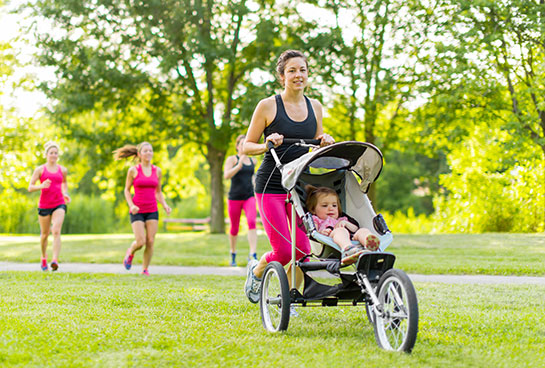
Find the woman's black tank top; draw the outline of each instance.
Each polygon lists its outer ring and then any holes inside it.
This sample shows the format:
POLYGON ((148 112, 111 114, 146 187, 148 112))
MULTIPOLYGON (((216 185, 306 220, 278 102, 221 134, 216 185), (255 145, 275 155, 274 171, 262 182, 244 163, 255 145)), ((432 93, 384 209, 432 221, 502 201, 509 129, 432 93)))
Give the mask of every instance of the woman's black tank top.
MULTIPOLYGON (((305 96, 308 113, 306 119, 300 122, 296 122, 289 118, 285 110, 281 95, 276 95, 276 115, 272 123, 264 129, 264 137, 274 133, 282 134, 286 138, 314 139, 317 128, 317 121, 310 100, 305 96)), ((276 168, 274 160, 270 152, 266 152, 262 163, 257 172, 256 178, 255 193, 281 194, 286 193, 281 184, 281 176, 279 170, 276 168)), ((278 147, 275 150, 282 163, 288 163, 298 158, 302 155, 308 152, 308 148, 291 145, 283 144, 278 147)))
MULTIPOLYGON (((252 160, 250 165, 246 165, 243 163, 242 167, 231 179, 231 184, 230 189, 228 195, 228 200, 245 200, 250 198, 254 196, 254 192, 252 180, 252 177, 254 173, 254 164, 252 160)), ((237 165, 239 158, 237 154, 237 165)))

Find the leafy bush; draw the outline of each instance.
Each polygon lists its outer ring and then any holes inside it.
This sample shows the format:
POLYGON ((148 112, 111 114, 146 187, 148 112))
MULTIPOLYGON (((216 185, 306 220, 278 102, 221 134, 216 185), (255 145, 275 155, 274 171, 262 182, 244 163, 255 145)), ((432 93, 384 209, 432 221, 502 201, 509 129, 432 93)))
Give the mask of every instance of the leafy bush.
POLYGON ((105 233, 116 232, 116 227, 118 220, 115 215, 114 204, 99 197, 82 195, 74 195, 68 207, 68 211, 63 226, 63 233, 105 233))
MULTIPOLYGON (((114 204, 99 197, 80 195, 75 194, 72 198, 72 202, 68 206, 68 212, 63 224, 62 233, 66 234, 87 233, 107 233, 118 232, 120 220, 116 215, 114 209, 114 204)), ((4 206, 4 221, 0 222, 0 233, 28 234, 33 233, 35 234, 40 232, 37 210, 38 200, 38 195, 5 190, 0 195, 0 199, 4 206)), ((124 231, 130 231, 130 226, 127 227, 124 231)))
POLYGON ((14 190, 6 190, 0 193, 0 200, 3 206, 3 221, 0 222, 0 233, 34 233, 39 232, 39 227, 37 213, 37 201, 27 195, 14 190))
MULTIPOLYGON (((451 233, 460 232, 478 233, 489 232, 545 232, 545 164, 539 152, 523 146, 520 152, 506 149, 506 145, 498 142, 494 133, 487 133, 493 136, 484 146, 481 139, 469 140, 452 152, 449 158, 452 173, 441 176, 440 182, 446 190, 446 195, 435 197, 434 204, 436 210, 434 218, 438 226, 438 231, 451 233)), ((501 139, 501 133, 496 132, 501 139)))
POLYGON ((412 207, 406 209, 406 213, 402 211, 397 211, 392 214, 388 212, 382 212, 382 213, 389 228, 394 234, 428 234, 437 232, 437 228, 431 216, 423 214, 416 215, 412 207))

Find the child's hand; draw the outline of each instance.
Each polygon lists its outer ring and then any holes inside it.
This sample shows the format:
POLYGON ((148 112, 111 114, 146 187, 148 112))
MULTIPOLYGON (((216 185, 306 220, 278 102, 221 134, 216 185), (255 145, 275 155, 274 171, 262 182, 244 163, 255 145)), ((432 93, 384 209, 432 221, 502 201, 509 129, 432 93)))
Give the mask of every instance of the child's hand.
POLYGON ((346 228, 346 226, 348 223, 348 221, 344 220, 342 220, 338 222, 335 226, 335 228, 346 228))
POLYGON ((329 236, 331 234, 332 230, 332 229, 328 227, 329 228, 323 229, 321 232, 320 230, 320 234, 327 236, 329 236))

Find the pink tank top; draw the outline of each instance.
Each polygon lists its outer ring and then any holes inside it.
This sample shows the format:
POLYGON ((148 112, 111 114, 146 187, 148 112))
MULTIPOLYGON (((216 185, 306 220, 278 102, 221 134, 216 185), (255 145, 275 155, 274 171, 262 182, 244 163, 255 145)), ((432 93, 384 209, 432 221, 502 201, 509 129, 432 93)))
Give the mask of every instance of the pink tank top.
POLYGON ((58 165, 58 170, 54 173, 48 171, 46 166, 44 165, 43 171, 40 177, 40 182, 42 183, 48 179, 52 181, 51 182, 49 188, 45 188, 41 189, 41 193, 38 207, 42 209, 49 209, 54 208, 62 204, 66 204, 62 192, 62 183, 64 178, 61 167, 62 166, 58 165))
POLYGON ((155 195, 157 187, 160 184, 157 176, 157 167, 152 164, 152 172, 149 177, 144 175, 141 165, 140 164, 136 166, 137 174, 133 182, 134 190, 133 203, 139 207, 139 213, 147 213, 156 212, 158 209, 155 195))

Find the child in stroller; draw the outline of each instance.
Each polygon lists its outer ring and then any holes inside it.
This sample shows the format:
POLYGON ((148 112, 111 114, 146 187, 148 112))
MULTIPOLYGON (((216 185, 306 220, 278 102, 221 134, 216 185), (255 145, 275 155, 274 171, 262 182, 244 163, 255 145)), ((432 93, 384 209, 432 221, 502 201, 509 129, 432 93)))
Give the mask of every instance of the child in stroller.
POLYGON ((370 251, 376 251, 379 247, 380 243, 380 239, 371 233, 369 229, 365 228, 360 228, 355 220, 346 216, 339 217, 340 215, 341 204, 340 199, 335 190, 328 187, 316 187, 312 185, 306 185, 305 190, 307 193, 306 205, 307 209, 312 215, 315 224, 319 233, 331 237, 336 244, 342 249, 341 264, 345 266, 352 264, 358 259, 361 254, 370 251), (351 242, 351 238, 358 242, 355 244, 351 242))

